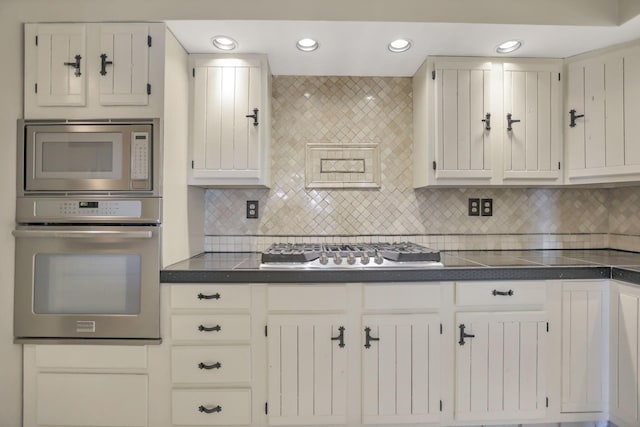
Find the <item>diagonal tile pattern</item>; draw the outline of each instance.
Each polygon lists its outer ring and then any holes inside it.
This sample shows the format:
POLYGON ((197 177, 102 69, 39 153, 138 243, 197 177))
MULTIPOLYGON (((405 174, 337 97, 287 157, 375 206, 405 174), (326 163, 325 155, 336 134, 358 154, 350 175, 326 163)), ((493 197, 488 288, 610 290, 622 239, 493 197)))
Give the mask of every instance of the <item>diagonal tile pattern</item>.
POLYGON ((206 191, 205 235, 212 236, 290 236, 430 235, 447 236, 447 246, 501 247, 502 243, 493 242, 484 235, 493 235, 509 246, 561 244, 575 242, 586 245, 604 245, 603 235, 611 232, 640 235, 640 195, 637 188, 614 189, 516 189, 512 188, 454 189, 412 189, 412 117, 411 78, 274 76, 273 80, 272 165, 273 186, 270 190, 212 189, 206 191), (362 190, 305 189, 305 148, 307 143, 366 143, 379 143, 381 158, 381 188, 362 190), (467 201, 468 197, 493 198, 494 217, 467 217, 467 201), (246 200, 259 200, 261 210, 259 219, 244 219, 246 200), (535 235, 554 234, 560 237, 540 239, 535 235), (592 243, 584 237, 592 234, 592 243))

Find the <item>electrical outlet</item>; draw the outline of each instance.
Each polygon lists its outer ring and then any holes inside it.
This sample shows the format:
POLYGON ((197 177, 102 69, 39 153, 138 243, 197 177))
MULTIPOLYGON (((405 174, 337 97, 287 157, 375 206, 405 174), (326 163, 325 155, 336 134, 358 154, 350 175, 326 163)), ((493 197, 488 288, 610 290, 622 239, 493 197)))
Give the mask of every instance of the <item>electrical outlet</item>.
POLYGON ((246 218, 250 219, 254 219, 259 217, 259 202, 257 201, 247 201, 246 204, 246 218))
POLYGON ((480 199, 478 198, 469 198, 468 201, 468 215, 471 216, 480 216, 480 199))
POLYGON ((484 216, 492 216, 493 210, 493 200, 491 199, 481 199, 481 215, 484 216))

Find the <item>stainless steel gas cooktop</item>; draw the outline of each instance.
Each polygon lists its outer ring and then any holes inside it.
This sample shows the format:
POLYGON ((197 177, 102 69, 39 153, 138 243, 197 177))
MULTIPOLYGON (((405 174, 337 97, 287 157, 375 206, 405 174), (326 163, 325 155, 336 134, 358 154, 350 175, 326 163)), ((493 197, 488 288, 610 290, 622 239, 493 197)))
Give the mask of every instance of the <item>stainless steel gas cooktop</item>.
POLYGON ((368 243, 346 244, 320 244, 306 243, 296 244, 278 243, 272 245, 262 253, 260 269, 333 269, 408 268, 425 268, 442 267, 439 251, 410 242, 402 242, 400 243, 368 243))

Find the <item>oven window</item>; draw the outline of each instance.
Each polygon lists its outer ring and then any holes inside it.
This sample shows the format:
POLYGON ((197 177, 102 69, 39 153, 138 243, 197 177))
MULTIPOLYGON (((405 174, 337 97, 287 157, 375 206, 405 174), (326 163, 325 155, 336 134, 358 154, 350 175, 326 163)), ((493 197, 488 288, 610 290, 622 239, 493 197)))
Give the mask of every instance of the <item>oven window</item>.
POLYGON ((34 292, 34 312, 38 314, 140 314, 141 279, 141 257, 136 254, 36 254, 35 259, 34 292))

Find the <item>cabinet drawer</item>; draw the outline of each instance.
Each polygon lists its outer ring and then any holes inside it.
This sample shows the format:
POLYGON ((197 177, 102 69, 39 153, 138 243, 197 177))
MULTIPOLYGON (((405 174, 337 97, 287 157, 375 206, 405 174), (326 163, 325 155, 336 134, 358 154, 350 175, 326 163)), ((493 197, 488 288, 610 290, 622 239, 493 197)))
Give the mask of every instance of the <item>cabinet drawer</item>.
POLYGON ((224 383, 247 382, 251 381, 251 355, 249 346, 210 346, 206 347, 173 347, 172 352, 172 380, 176 383, 224 383))
POLYGON ((440 305, 440 288, 439 284, 427 285, 395 284, 393 285, 365 285, 363 292, 365 309, 403 309, 426 308, 438 308, 440 305))
POLYGON ((209 342, 235 340, 249 340, 251 335, 251 319, 250 315, 228 315, 173 315, 171 319, 171 326, 172 338, 175 340, 193 340, 209 342))
POLYGON ((202 308, 225 309, 249 309, 251 304, 251 298, 250 287, 245 285, 173 285, 171 288, 171 308, 202 308))
POLYGON ((347 303, 347 294, 345 286, 301 285, 293 285, 291 286, 270 286, 267 291, 268 307, 269 311, 286 310, 345 310, 347 303))
POLYGON ((128 374, 81 374, 59 373, 42 373, 37 376, 36 397, 36 414, 38 425, 65 426, 105 426, 138 427, 147 426, 148 381, 146 375, 128 374))
POLYGON ((456 283, 456 304, 464 306, 489 305, 540 305, 545 303, 546 297, 546 284, 541 282, 498 282, 470 282, 456 283))
POLYGON ((36 366, 40 368, 85 368, 108 369, 143 369, 147 367, 147 350, 146 346, 106 346, 84 345, 35 345, 36 366))
POLYGON ((173 390, 172 395, 172 421, 174 425, 245 425, 251 423, 251 397, 250 390, 173 390))

